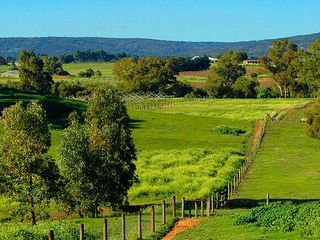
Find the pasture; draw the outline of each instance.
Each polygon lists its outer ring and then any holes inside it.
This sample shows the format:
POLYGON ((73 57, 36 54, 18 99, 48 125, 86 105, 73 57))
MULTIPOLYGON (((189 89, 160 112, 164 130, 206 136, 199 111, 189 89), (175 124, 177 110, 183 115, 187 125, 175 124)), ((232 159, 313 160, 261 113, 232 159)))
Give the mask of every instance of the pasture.
POLYGON ((265 198, 266 193, 270 193, 271 199, 275 201, 289 200, 300 202, 315 199, 319 199, 320 193, 318 186, 320 180, 319 176, 320 161, 319 163, 320 154, 317 150, 319 145, 319 140, 311 138, 305 133, 304 124, 299 121, 304 115, 304 110, 292 110, 279 121, 273 121, 270 125, 268 129, 261 148, 257 156, 256 160, 253 164, 250 171, 247 175, 245 180, 240 187, 237 199, 250 199, 253 204, 257 204, 261 199, 265 198))
POLYGON ((100 70, 102 74, 103 77, 113 77, 112 72, 112 70, 114 63, 72 63, 70 64, 63 64, 63 66, 64 70, 68 71, 70 74, 75 75, 81 71, 83 71, 89 68, 91 68, 95 71, 100 70))

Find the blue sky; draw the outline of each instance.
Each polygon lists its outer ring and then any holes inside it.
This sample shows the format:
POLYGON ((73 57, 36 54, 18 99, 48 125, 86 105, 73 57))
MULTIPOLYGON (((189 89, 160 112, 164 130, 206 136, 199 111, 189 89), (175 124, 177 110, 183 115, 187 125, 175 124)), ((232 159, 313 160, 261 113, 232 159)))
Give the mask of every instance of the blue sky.
POLYGON ((111 37, 133 37, 172 40, 199 41, 230 41, 253 40, 281 37, 320 32, 320 0, 181 0, 44 0, 0 0, 0 37, 17 37, 24 36, 28 37, 55 36, 88 36, 111 37))

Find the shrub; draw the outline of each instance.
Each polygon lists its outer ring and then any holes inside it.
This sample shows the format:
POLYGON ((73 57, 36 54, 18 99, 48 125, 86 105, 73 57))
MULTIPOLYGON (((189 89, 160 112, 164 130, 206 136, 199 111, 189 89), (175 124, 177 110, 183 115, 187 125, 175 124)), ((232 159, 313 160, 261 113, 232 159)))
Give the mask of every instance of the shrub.
POLYGON ((275 204, 268 206, 263 206, 250 210, 249 212, 239 216, 235 224, 249 224, 261 227, 265 227, 283 231, 287 232, 294 231, 299 231, 303 238, 312 236, 313 237, 318 237, 315 239, 319 239, 320 234, 317 228, 320 223, 320 206, 319 201, 318 203, 308 204, 275 204))
POLYGON ((230 127, 225 125, 222 125, 215 127, 213 130, 214 133, 224 135, 233 135, 238 136, 244 134, 246 131, 240 129, 235 127, 230 127))

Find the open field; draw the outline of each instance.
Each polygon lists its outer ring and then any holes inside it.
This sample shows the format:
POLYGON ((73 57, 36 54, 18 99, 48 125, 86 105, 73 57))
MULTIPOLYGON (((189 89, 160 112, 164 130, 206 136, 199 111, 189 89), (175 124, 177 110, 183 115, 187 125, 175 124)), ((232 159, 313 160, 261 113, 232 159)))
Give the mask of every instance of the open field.
POLYGON ((304 130, 304 124, 300 123, 304 110, 292 110, 282 120, 272 122, 269 127, 261 148, 256 159, 239 190, 239 194, 235 197, 238 199, 250 199, 253 203, 261 199, 265 198, 266 193, 270 193, 271 198, 275 200, 296 200, 300 201, 320 198, 320 191, 318 187, 320 182, 319 173, 320 164, 319 160, 320 154, 317 150, 319 145, 319 140, 308 137, 304 130))
POLYGON ((11 66, 7 65, 0 65, 0 73, 4 72, 9 70, 11 66))
POLYGON ((77 75, 80 71, 83 71, 89 68, 91 68, 95 71, 100 70, 102 74, 102 76, 107 77, 113 77, 112 74, 112 70, 114 63, 72 63, 70 64, 63 64, 63 68, 71 74, 73 75, 77 75))
MULTIPOLYGON (((164 196, 168 201, 170 196, 173 192, 179 198, 183 196, 190 198, 201 198, 206 196, 222 185, 234 173, 245 156, 247 144, 255 120, 264 117, 266 113, 309 101, 308 99, 267 99, 255 100, 245 99, 213 100, 208 99, 194 102, 179 100, 175 105, 155 110, 141 110, 129 108, 133 138, 138 151, 137 172, 139 180, 129 192, 130 203, 135 204, 153 202, 159 202, 164 196), (221 124, 247 131, 242 135, 220 135, 212 130, 221 124)), ((20 100, 25 101, 36 99, 43 103, 48 115, 48 119, 52 127, 52 145, 49 152, 59 163, 57 151, 57 147, 60 143, 62 130, 65 125, 65 118, 71 110, 84 111, 86 107, 86 103, 73 100, 65 100, 54 97, 16 92, 0 92, 0 109, 20 100)), ((17 234, 26 234, 33 237, 37 236, 41 239, 46 237, 49 229, 54 229, 57 234, 78 234, 79 223, 84 222, 88 231, 87 239, 100 238, 102 219, 81 219, 74 217, 69 220, 57 222, 53 221, 42 221, 35 229, 27 224, 14 224, 20 220, 16 217, 9 223, 1 224, 0 238, 5 240, 7 236, 11 237, 17 234)), ((9 211, 16 207, 16 203, 2 197, 1 200, 0 216, 1 220, 10 219, 9 211)), ((110 217, 110 226, 110 239, 118 239, 120 232, 120 217, 110 217)), ((134 239, 136 235, 136 215, 127 218, 129 239, 134 239)), ((57 205, 49 210, 52 216, 57 219, 63 218, 57 205)), ((221 216, 221 221, 226 223, 225 229, 232 224, 233 218, 221 216)), ((150 222, 144 222, 145 229, 149 229, 150 222)), ((158 226, 160 229, 160 216, 157 215, 158 226)), ((149 219, 148 210, 146 210, 145 219, 149 219)), ((150 236, 151 232, 145 232, 145 236, 150 236)), ((259 234, 261 230, 252 230, 259 234)), ((238 229, 247 228, 240 225, 238 229)), ((169 101, 177 101, 173 99, 169 101)))

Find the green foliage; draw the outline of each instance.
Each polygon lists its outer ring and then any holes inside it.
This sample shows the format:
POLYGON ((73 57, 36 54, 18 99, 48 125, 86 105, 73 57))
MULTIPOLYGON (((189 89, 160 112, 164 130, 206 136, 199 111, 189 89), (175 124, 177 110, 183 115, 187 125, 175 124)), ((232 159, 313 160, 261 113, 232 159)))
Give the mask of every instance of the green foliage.
POLYGON ((32 223, 36 224, 36 214, 44 213, 44 207, 48 204, 48 200, 58 194, 59 184, 59 170, 52 158, 46 155, 51 143, 50 135, 44 111, 37 103, 31 102, 25 109, 22 105, 22 103, 18 103, 4 110, 3 114, 4 136, 1 142, 1 160, 0 165, 1 173, 1 182, 8 196, 17 200, 21 206, 20 213, 24 216, 28 211, 31 215, 32 223))
MULTIPOLYGON (((286 39, 284 40, 274 41, 272 45, 269 49, 267 57, 261 57, 260 60, 262 66, 266 68, 272 75, 273 80, 277 85, 280 91, 282 97, 290 97, 290 88, 294 85, 296 77, 296 72, 295 61, 297 57, 298 51, 298 46, 294 43, 286 39)), ((295 92, 291 89, 291 95, 295 92)))
POLYGON ((227 125, 222 125, 215 127, 213 130, 214 133, 225 135, 226 134, 233 135, 237 136, 245 133, 246 131, 240 129, 240 128, 225 126, 227 125))
POLYGON ((94 70, 92 68, 88 68, 90 69, 86 69, 85 71, 80 71, 77 75, 77 76, 82 77, 90 78, 94 76, 95 74, 94 70))
POLYGON ((256 88, 258 85, 258 83, 256 79, 243 76, 244 77, 239 77, 234 83, 231 88, 232 88, 234 96, 238 98, 255 98, 257 94, 256 93, 256 88))
POLYGON ((60 146, 61 163, 64 175, 67 180, 67 194, 66 198, 67 202, 81 214, 85 212, 93 215, 97 215, 97 208, 102 204, 109 204, 113 206, 118 206, 124 204, 127 196, 127 191, 131 186, 135 178, 135 166, 133 162, 136 158, 135 149, 129 128, 129 118, 124 103, 121 99, 120 93, 113 89, 101 89, 95 93, 89 102, 88 109, 85 115, 85 124, 79 123, 78 118, 75 114, 70 115, 71 124, 64 132, 62 142, 60 146))
POLYGON ((237 220, 237 224, 253 224, 256 226, 262 227, 271 228, 278 231, 284 231, 288 232, 293 231, 298 231, 303 238, 308 237, 320 237, 320 233, 318 230, 318 226, 320 223, 320 206, 319 202, 314 204, 303 204, 299 205, 287 204, 273 204, 270 206, 264 206, 253 209, 247 213, 241 216, 237 220))
POLYGON ((44 63, 42 59, 34 54, 32 51, 21 51, 19 57, 19 61, 20 65, 19 68, 19 76, 22 82, 25 89, 31 89, 43 92, 49 92, 51 88, 52 82, 53 84, 52 78, 49 73, 45 71, 44 67, 44 63))
POLYGON ((69 75, 69 73, 63 69, 62 64, 57 57, 43 56, 41 58, 43 61, 44 65, 43 69, 44 71, 49 73, 51 76, 54 75, 58 75, 65 76, 69 75))
POLYGON ((171 90, 177 82, 175 75, 176 74, 172 60, 168 59, 162 59, 158 57, 147 57, 145 58, 140 58, 136 61, 132 58, 125 58, 121 60, 116 62, 113 69, 113 73, 117 81, 119 81, 121 87, 127 92, 149 93, 150 92, 156 93, 163 92, 167 94, 172 94, 171 90))
POLYGON ((205 70, 209 69, 210 65, 210 61, 208 57, 206 56, 200 56, 202 57, 197 57, 193 58, 189 57, 181 57, 171 58, 173 62, 175 71, 177 72, 188 71, 198 71, 205 70))
POLYGON ((232 96, 232 92, 231 87, 238 78, 245 75, 246 71, 244 67, 240 65, 241 61, 241 56, 240 52, 235 52, 230 50, 221 56, 218 62, 212 69, 209 76, 208 83, 208 92, 210 96, 217 97, 228 97, 232 96))
POLYGON ((309 108, 305 115, 306 121, 306 131, 309 136, 315 138, 320 138, 320 102, 318 99, 317 101, 313 106, 309 108))

